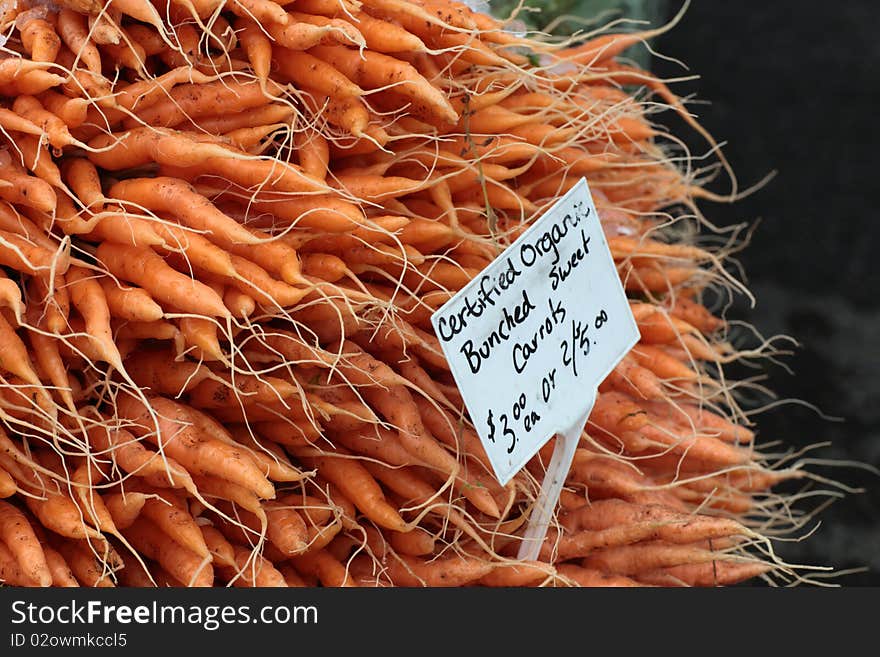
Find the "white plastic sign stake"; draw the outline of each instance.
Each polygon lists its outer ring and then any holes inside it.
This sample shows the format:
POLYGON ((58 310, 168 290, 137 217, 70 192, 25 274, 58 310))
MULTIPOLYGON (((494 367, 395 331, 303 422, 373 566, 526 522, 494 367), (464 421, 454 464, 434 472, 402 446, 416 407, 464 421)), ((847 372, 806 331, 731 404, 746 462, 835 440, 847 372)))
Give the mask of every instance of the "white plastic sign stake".
POLYGON ((486 268, 432 315, 431 319, 454 378, 499 482, 504 485, 554 436, 559 436, 520 550, 520 559, 535 559, 601 382, 638 340, 640 336, 586 182, 583 178, 486 268))

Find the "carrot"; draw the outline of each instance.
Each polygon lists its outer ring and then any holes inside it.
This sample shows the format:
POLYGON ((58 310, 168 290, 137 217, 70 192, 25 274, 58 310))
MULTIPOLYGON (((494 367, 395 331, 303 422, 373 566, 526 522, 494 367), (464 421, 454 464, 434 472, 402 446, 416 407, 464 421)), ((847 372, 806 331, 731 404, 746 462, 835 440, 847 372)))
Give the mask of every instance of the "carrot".
POLYGON ((318 46, 312 49, 312 53, 331 64, 343 73, 351 80, 363 88, 372 89, 393 85, 393 90, 411 103, 409 112, 418 118, 428 117, 453 124, 457 122, 459 117, 443 93, 431 84, 411 65, 384 54, 367 50, 363 52, 363 59, 359 51, 340 46, 318 46))
POLYGON ((172 340, 176 346, 180 344, 180 332, 174 324, 168 321, 159 320, 146 322, 136 321, 114 321, 114 331, 118 342, 148 340, 172 340))
POLYGON ((67 273, 66 279, 72 302, 86 322, 86 331, 93 340, 103 359, 118 369, 123 369, 122 359, 113 339, 110 323, 110 310, 103 289, 90 272, 78 267, 72 267, 67 273))
POLYGON ((270 75, 272 54, 272 47, 270 39, 261 29, 259 23, 250 17, 241 17, 234 22, 239 41, 250 63, 254 73, 264 90, 270 75))
POLYGON ((174 541, 198 556, 208 558, 210 554, 202 533, 196 522, 186 509, 170 503, 158 493, 155 497, 148 497, 145 501, 140 516, 150 519, 161 530, 174 541))
POLYGON ((299 163, 305 173, 321 180, 326 179, 330 158, 329 147, 326 139, 317 131, 300 130, 293 133, 293 141, 298 153, 299 163))
POLYGON ((66 124, 61 119, 51 112, 45 109, 38 99, 34 95, 24 94, 17 97, 13 103, 12 109, 39 126, 46 132, 48 141, 54 148, 59 149, 72 144, 80 145, 71 135, 66 124))
MULTIPOLYGON (((305 228, 312 228, 331 233, 342 233, 358 228, 366 222, 363 210, 355 204, 341 199, 336 196, 321 195, 293 197, 288 194, 269 195, 263 194, 254 195, 243 190, 238 197, 244 200, 254 212, 271 214, 280 225, 292 225, 305 228)), ((215 199, 223 196, 223 191, 217 188, 200 185, 200 191, 215 199)), ((246 220, 250 223, 254 220, 250 217, 246 220)))
POLYGON ((210 201, 196 192, 192 186, 183 181, 174 178, 160 177, 158 178, 134 178, 121 181, 110 188, 109 195, 149 210, 171 214, 191 228, 234 243, 251 245, 259 241, 252 233, 218 211, 210 201))
MULTIPOLYGON (((252 297, 256 303, 265 308, 274 309, 292 307, 299 303, 307 292, 272 277, 264 268, 242 256, 232 255, 231 259, 235 272, 234 278, 224 281, 243 293, 252 297)), ((278 263, 278 267, 283 267, 289 279, 299 270, 299 263, 294 264, 290 259, 282 263, 278 263)))
POLYGON ((694 434, 692 430, 682 428, 675 426, 665 426, 658 421, 644 427, 640 430, 643 436, 658 445, 668 448, 670 453, 676 454, 689 461, 718 468, 731 467, 748 463, 752 457, 750 450, 741 447, 721 440, 712 436, 694 434))
POLYGON ((226 358, 224 350, 220 343, 217 333, 217 325, 212 321, 203 317, 182 317, 178 319, 178 324, 186 351, 191 351, 193 357, 205 361, 222 361, 226 358))
POLYGON ((131 525, 140 514, 147 500, 147 496, 143 493, 137 492, 120 492, 118 493, 108 493, 103 496, 103 501, 113 520, 113 522, 117 529, 124 530, 130 527, 131 525))
POLYGON ((102 535, 92 527, 86 524, 82 516, 82 512, 71 498, 59 492, 45 490, 41 499, 26 497, 25 502, 28 508, 43 526, 62 536, 74 539, 92 539, 103 540, 102 535))
MULTIPOLYGON (((128 68, 134 70, 143 70, 147 57, 146 49, 136 41, 132 41, 130 35, 125 34, 120 43, 103 45, 101 49, 104 55, 116 63, 117 68, 128 68)), ((116 28, 121 32, 121 28, 116 28)))
POLYGON ((314 253, 308 252, 300 255, 303 272, 306 276, 320 279, 329 282, 335 282, 345 277, 348 271, 345 261, 335 255, 323 253, 314 253))
POLYGON ((221 144, 199 140, 199 135, 167 129, 140 127, 118 133, 102 134, 91 139, 88 143, 90 149, 87 155, 98 167, 113 171, 137 167, 153 162, 179 166, 205 165, 207 160, 214 158, 225 158, 235 156, 235 151, 221 144))
POLYGON ((299 11, 310 14, 332 17, 342 14, 352 14, 356 9, 360 2, 352 2, 349 0, 298 0, 295 6, 299 11))
MULTIPOLYGON (((265 536, 270 545, 274 546, 286 557, 301 554, 308 549, 308 529, 302 517, 296 510, 277 503, 266 503, 265 508, 267 522, 265 528, 265 536)), ((228 503, 218 503, 218 508, 226 514, 245 526, 255 536, 261 535, 263 530, 261 520, 255 515, 245 510, 235 509, 228 503)))
POLYGON ((634 356, 630 353, 623 357, 600 386, 600 393, 609 388, 625 393, 631 394, 638 399, 655 400, 663 400, 667 398, 667 394, 660 379, 655 373, 639 364, 634 356))
POLYGON ((100 74, 102 69, 99 51, 94 43, 90 41, 89 33, 86 21, 82 15, 69 8, 62 8, 58 15, 58 33, 61 39, 70 50, 77 54, 77 58, 81 60, 87 69, 93 73, 100 74))
POLYGON ((138 386, 156 393, 176 396, 193 388, 201 382, 213 375, 207 367, 184 358, 176 359, 171 351, 164 347, 143 347, 126 359, 126 369, 138 386))
POLYGON ((557 571, 560 576, 572 582, 577 586, 584 587, 633 587, 646 586, 637 580, 621 575, 611 574, 598 570, 584 567, 571 563, 565 563, 557 565, 557 571))
POLYGON ((121 566, 121 559, 114 549, 108 544, 104 546, 95 545, 83 540, 58 539, 53 542, 55 548, 68 565, 71 571, 82 586, 86 586, 98 588, 115 588, 115 578, 114 571, 121 566))
MULTIPOLYGON (((436 498, 438 491, 412 468, 392 468, 373 462, 367 462, 363 465, 376 479, 411 505, 421 505, 436 498)), ((472 524, 453 505, 443 505, 439 508, 432 506, 432 511, 471 538, 479 542, 481 539, 472 524)))
MULTIPOLYGON (((334 432, 331 436, 334 442, 341 445, 357 454, 369 457, 387 465, 398 466, 424 465, 403 448, 393 430, 365 425, 358 431, 342 431, 334 432)), ((327 423, 332 427, 332 423, 327 423)))
POLYGON ((29 120, 19 115, 18 113, 4 107, 0 107, 0 127, 8 131, 14 132, 18 132, 39 137, 44 135, 43 131, 40 126, 29 120))
POLYGON ((0 468, 0 499, 12 497, 14 495, 18 492, 18 487, 12 475, 5 470, 1 465, 0 468))
POLYGON ((183 84, 176 86, 169 92, 168 97, 152 104, 147 108, 139 110, 135 116, 123 122, 123 128, 134 128, 141 125, 154 127, 167 128, 178 125, 188 120, 198 123, 198 117, 222 114, 224 107, 234 104, 241 112, 269 104, 280 90, 274 82, 270 82, 268 88, 251 80, 227 79, 222 81, 192 84, 183 84))
POLYGON ((686 510, 685 505, 670 491, 651 489, 657 483, 648 476, 636 470, 634 466, 626 464, 608 456, 595 454, 588 450, 579 448, 576 452, 573 466, 568 480, 584 484, 589 488, 591 499, 603 499, 607 497, 618 497, 635 503, 660 503, 679 510, 686 510))
POLYGON ((49 183, 39 178, 29 175, 23 170, 16 166, 3 166, 0 170, 0 198, 14 204, 29 207, 42 212, 51 213, 55 210, 57 199, 55 191, 49 183), (9 186, 3 186, 4 181, 9 186))
POLYGON ((97 281, 101 287, 111 316, 120 319, 126 320, 148 322, 160 320, 163 315, 163 309, 150 296, 146 291, 141 288, 128 286, 117 282, 106 276, 98 276, 97 281))
POLYGON ((430 560, 404 555, 397 555, 388 559, 387 573, 396 586, 413 587, 453 587, 464 586, 490 574, 496 566, 491 561, 473 556, 462 556, 458 555, 430 560))
POLYGON ((300 21, 288 21, 284 23, 270 23, 264 26, 275 43, 287 49, 298 51, 307 50, 322 43, 357 43, 352 40, 351 30, 341 30, 339 26, 332 24, 318 25, 300 21))
POLYGON ((713 561, 708 563, 678 565, 635 575, 636 579, 641 582, 662 586, 731 586, 739 583, 765 574, 773 570, 773 565, 757 561, 738 562, 734 561, 713 561))
POLYGON ((307 554, 298 556, 293 559, 294 566, 299 571, 317 578, 323 587, 356 587, 357 585, 348 572, 347 567, 331 555, 326 549, 312 551, 307 554))
POLYGON ((273 102, 266 105, 252 109, 245 113, 235 114, 221 114, 214 116, 203 116, 198 119, 197 124, 192 122, 181 124, 179 128, 189 130, 202 130, 212 134, 227 134, 233 131, 245 128, 253 128, 261 126, 280 124, 290 125, 295 111, 287 104, 279 102, 273 102))
POLYGON ((212 586, 214 579, 214 570, 209 559, 202 557, 178 544, 149 519, 140 515, 125 532, 125 536, 138 551, 145 556, 156 561, 176 579, 187 586, 202 587, 212 586))
POLYGON ((551 553, 559 560, 565 560, 580 556, 586 556, 598 549, 603 549, 645 541, 659 540, 675 544, 694 543, 702 540, 749 534, 748 530, 739 523, 730 519, 682 513, 659 505, 638 505, 615 499, 596 501, 566 514, 562 521, 568 530, 555 540, 549 538, 542 551, 543 556, 549 557, 551 553))
POLYGON ((33 385, 39 386, 39 378, 36 373, 26 346, 2 314, 0 314, 0 342, 4 347, 0 354, 0 369, 10 373, 33 385))
MULTIPOLYGON (((369 389, 364 391, 365 398, 397 428, 399 437, 405 449, 423 462, 438 468, 448 475, 458 475, 460 468, 454 457, 443 449, 425 429, 411 395, 407 390, 401 387, 389 390, 369 389)), ((500 517, 500 511, 488 491, 473 485, 459 477, 455 479, 457 489, 482 511, 493 517, 500 517)))
POLYGON ((283 450, 274 446, 260 444, 250 433, 239 429, 233 433, 229 431, 212 416, 192 408, 191 413, 191 421, 200 431, 237 449, 245 449, 248 455, 270 480, 278 482, 295 482, 304 480, 308 475, 291 463, 283 450))
POLYGON ((100 496, 95 492, 97 487, 106 477, 106 474, 95 461, 84 460, 70 475, 73 497, 83 514, 98 531, 106 535, 119 536, 119 532, 114 523, 111 515, 100 496))
POLYGON ((427 532, 423 529, 417 527, 407 532, 391 532, 389 538, 389 542, 392 548, 398 553, 413 556, 423 556, 430 555, 434 552, 436 541, 436 537, 427 532))
POLYGON ((399 531, 406 531, 408 525, 395 508, 387 502, 381 488, 369 472, 354 458, 337 449, 333 454, 322 454, 312 451, 302 451, 294 449, 295 454, 306 466, 316 470, 340 489, 345 496, 351 499, 361 513, 381 527, 399 531))
POLYGON ((41 144, 39 139, 33 136, 24 134, 16 136, 16 145, 23 157, 23 164, 39 178, 49 183, 54 187, 64 189, 59 168, 52 160, 47 148, 41 144))
POLYGON ((36 246, 49 251, 60 248, 56 238, 48 233, 46 223, 41 212, 28 208, 22 208, 22 213, 7 204, 0 204, 0 228, 20 236, 36 246))
POLYGON ((657 346, 651 345, 637 345, 630 352, 637 363, 653 372, 658 378, 668 382, 672 381, 679 385, 683 383, 697 380, 700 376, 684 363, 657 346))
POLYGON ((233 287, 227 286, 224 292, 223 299, 225 305, 232 315, 237 318, 246 318, 252 315, 256 309, 256 302, 253 297, 233 287))
POLYGON ((208 316, 228 317, 229 313, 222 301, 212 289, 202 283, 175 271, 163 261, 161 257, 148 249, 104 242, 99 245, 96 252, 97 259, 114 276, 137 285, 145 290, 155 301, 167 303, 179 309, 208 316))
MULTIPOLYGON (((39 71, 44 71, 47 67, 47 63, 35 61, 21 57, 11 57, 0 61, 0 84, 4 84, 13 83, 32 72, 39 71)), ((60 76, 55 76, 61 80, 60 76)))
POLYGON ((120 33, 118 25, 122 17, 120 12, 115 8, 110 7, 106 13, 100 13, 96 15, 90 13, 88 16, 88 27, 90 38, 96 45, 102 46, 118 44, 120 40, 120 33))
POLYGON ((48 566, 52 576, 52 586, 57 587, 79 587, 80 585, 63 556, 56 550, 45 543, 42 547, 46 560, 48 566))
POLYGON ((21 290, 14 281, 7 277, 5 273, 0 272, 0 307, 10 309, 15 317, 17 323, 21 323, 24 307, 21 290))
MULTIPOLYGON (((191 178, 206 175, 224 179, 243 187, 256 188, 268 187, 274 191, 293 193, 327 191, 326 185, 306 174, 297 166, 271 157, 256 157, 229 147, 224 155, 208 155, 192 162, 186 169, 186 177, 191 178)), ((193 152, 207 145, 201 144, 196 149, 180 138, 175 146, 193 152)), ((163 165, 177 165, 181 163, 163 155, 163 165)))
POLYGON ((583 567, 596 569, 611 573, 630 576, 664 567, 701 563, 710 563, 717 560, 724 560, 723 554, 691 545, 675 545, 660 541, 647 541, 632 545, 614 547, 593 552, 582 560, 583 567))
POLYGON ((21 568, 18 562, 5 544, 0 543, 0 582, 6 585, 13 586, 35 586, 34 582, 28 578, 21 568))
POLYGON ((255 554, 240 546, 234 545, 234 554, 235 566, 220 569, 225 579, 237 587, 287 587, 284 576, 274 567, 272 563, 260 555, 255 554))
POLYGON ((255 18, 260 23, 266 23, 270 25, 278 24, 285 25, 289 23, 289 17, 281 6, 277 3, 270 0, 233 0, 229 7, 230 11, 239 16, 247 16, 255 18))
POLYGON ((218 566, 234 566, 235 562, 235 550, 232 545, 228 542, 221 532, 211 525, 201 524, 199 526, 202 533, 204 541, 213 556, 214 563, 218 566))
POLYGON ((287 404, 300 405, 298 388, 284 379, 273 377, 259 377, 241 374, 232 376, 224 374, 204 379, 190 389, 189 402, 192 406, 202 409, 222 408, 231 405, 243 405, 248 406, 258 403, 267 403, 288 399, 287 404))
POLYGON ((98 170, 91 162, 84 158, 72 158, 64 161, 62 165, 62 170, 65 180, 84 207, 98 211, 103 208, 105 200, 98 170))
POLYGON ((280 564, 278 567, 279 572, 282 574, 288 587, 303 587, 310 586, 302 576, 301 574, 294 569, 292 565, 288 564, 280 564))
POLYGON ((514 587, 535 586, 553 580, 556 574, 554 568, 550 567, 545 563, 538 561, 515 561, 508 563, 495 563, 492 571, 478 580, 479 585, 494 587, 514 587))
POLYGON ((47 563, 43 549, 27 518, 18 508, 0 499, 0 541, 5 543, 17 561, 23 573, 27 578, 44 587, 52 584, 52 574, 47 563))
POLYGON ((708 408, 698 406, 692 403, 679 403, 673 408, 653 402, 640 402, 641 407, 663 419, 672 421, 684 428, 696 428, 699 432, 715 436, 727 442, 738 444, 746 444, 754 442, 755 433, 747 427, 737 424, 730 418, 726 418, 708 408))
POLYGON ((263 498, 274 498, 275 488, 249 456, 218 440, 203 436, 191 425, 191 415, 183 405, 161 397, 150 397, 150 404, 157 417, 153 417, 142 401, 130 396, 122 396, 117 401, 119 415, 138 424, 132 427, 134 433, 156 444, 166 453, 181 464, 193 475, 218 476, 252 491, 263 498))
POLYGON ((412 53, 423 52, 428 49, 424 42, 416 35, 408 31, 404 27, 393 21, 376 18, 362 11, 352 13, 354 23, 365 41, 367 48, 372 51, 389 54, 396 53, 412 53))
MULTIPOLYGON (((250 421, 256 422, 255 429, 258 434, 280 445, 292 447, 301 447, 313 444, 322 438, 320 431, 321 427, 319 422, 305 418, 290 418, 288 414, 268 413, 269 417, 262 419, 255 417, 251 409, 247 414, 250 421)), ((225 418, 223 413, 215 411, 214 416, 227 421, 235 421, 239 419, 225 418)))
POLYGON ((116 573, 122 586, 134 588, 153 588, 157 587, 156 576, 153 572, 159 566, 147 559, 137 558, 129 552, 123 552, 121 556, 123 564, 122 568, 116 573), (146 562, 147 566, 142 565, 141 561, 146 562))
POLYGON ((160 250, 173 255, 164 259, 183 273, 189 273, 194 269, 222 276, 234 276, 236 272, 229 253, 225 250, 200 233, 194 232, 169 223, 157 222, 154 230, 164 240, 160 250))
POLYGON ((23 23, 19 28, 22 44, 32 60, 40 62, 54 62, 61 47, 61 39, 50 22, 40 18, 33 18, 23 23))

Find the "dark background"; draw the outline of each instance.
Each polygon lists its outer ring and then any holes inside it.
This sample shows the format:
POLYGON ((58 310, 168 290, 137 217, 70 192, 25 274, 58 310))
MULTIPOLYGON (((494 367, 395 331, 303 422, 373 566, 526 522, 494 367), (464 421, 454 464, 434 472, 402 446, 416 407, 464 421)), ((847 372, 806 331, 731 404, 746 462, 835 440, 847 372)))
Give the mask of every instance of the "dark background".
MULTIPOLYGON (((765 188, 733 204, 701 203, 704 214, 717 225, 758 224, 749 244, 738 256, 757 304, 738 303, 728 316, 750 322, 764 335, 788 334, 801 344, 784 362, 794 371, 768 366, 766 385, 784 399, 798 399, 816 406, 825 415, 843 418, 836 422, 803 405, 788 403, 756 416, 759 440, 795 447, 830 442, 812 453, 817 458, 880 465, 880 291, 878 191, 878 113, 880 70, 879 7, 875 1, 746 3, 694 0, 680 24, 651 43, 659 53, 682 60, 700 80, 674 85, 679 94, 695 94, 700 103, 690 106, 702 123, 721 142, 744 188, 775 170, 778 174, 765 188)), ((866 492, 848 494, 817 516, 822 521, 816 532, 798 543, 778 543, 775 548, 789 562, 833 567, 840 575, 827 581, 843 585, 880 585, 880 476, 860 467, 815 465, 810 470, 866 492)), ((683 75, 681 67, 654 57, 652 67, 662 75, 683 75)), ((670 119, 668 124, 678 136, 689 132, 670 119)), ((667 2, 668 16, 681 6, 680 2, 667 2)), ((698 153, 706 150, 698 139, 690 139, 698 153)), ((728 191, 719 181, 717 191, 728 191)))

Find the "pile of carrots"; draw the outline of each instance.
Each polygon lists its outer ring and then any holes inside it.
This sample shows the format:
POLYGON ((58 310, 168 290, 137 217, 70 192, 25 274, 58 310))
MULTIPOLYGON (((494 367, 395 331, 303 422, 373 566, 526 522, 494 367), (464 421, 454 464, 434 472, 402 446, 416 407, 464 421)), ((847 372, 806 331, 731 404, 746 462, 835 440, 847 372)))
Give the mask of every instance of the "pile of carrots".
POLYGON ((796 460, 760 450, 736 384, 723 376, 726 363, 772 353, 770 341, 747 351, 733 346, 721 310, 703 303, 712 290, 744 288, 725 266, 726 244, 714 242, 695 203, 716 197, 703 184, 715 170, 698 168, 656 121, 657 111, 675 112, 701 133, 726 168, 717 146, 662 80, 626 64, 622 52, 653 33, 600 33, 566 44, 507 31, 503 22, 450 0, 0 0, 0 578, 13 586, 687 586, 732 584, 755 577, 788 583, 804 577, 774 555, 773 538, 791 534, 806 523, 777 485, 809 476, 796 460), (538 561, 515 558, 553 446, 552 440, 507 486, 496 481, 430 324, 430 315, 487 265, 555 200, 586 176, 641 334, 640 342, 603 383, 538 561))

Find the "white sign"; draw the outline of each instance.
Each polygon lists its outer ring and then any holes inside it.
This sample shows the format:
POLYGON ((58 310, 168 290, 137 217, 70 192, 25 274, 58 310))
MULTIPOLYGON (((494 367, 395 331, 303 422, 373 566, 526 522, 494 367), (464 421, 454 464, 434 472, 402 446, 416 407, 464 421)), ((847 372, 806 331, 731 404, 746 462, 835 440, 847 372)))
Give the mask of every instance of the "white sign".
POLYGON ((542 499, 533 513, 548 514, 557 499, 594 400, 598 385, 639 340, 639 332, 608 246, 586 180, 581 180, 464 288, 432 315, 432 323, 474 426, 483 443, 497 478, 504 485, 554 436, 560 436, 542 490, 542 499))

